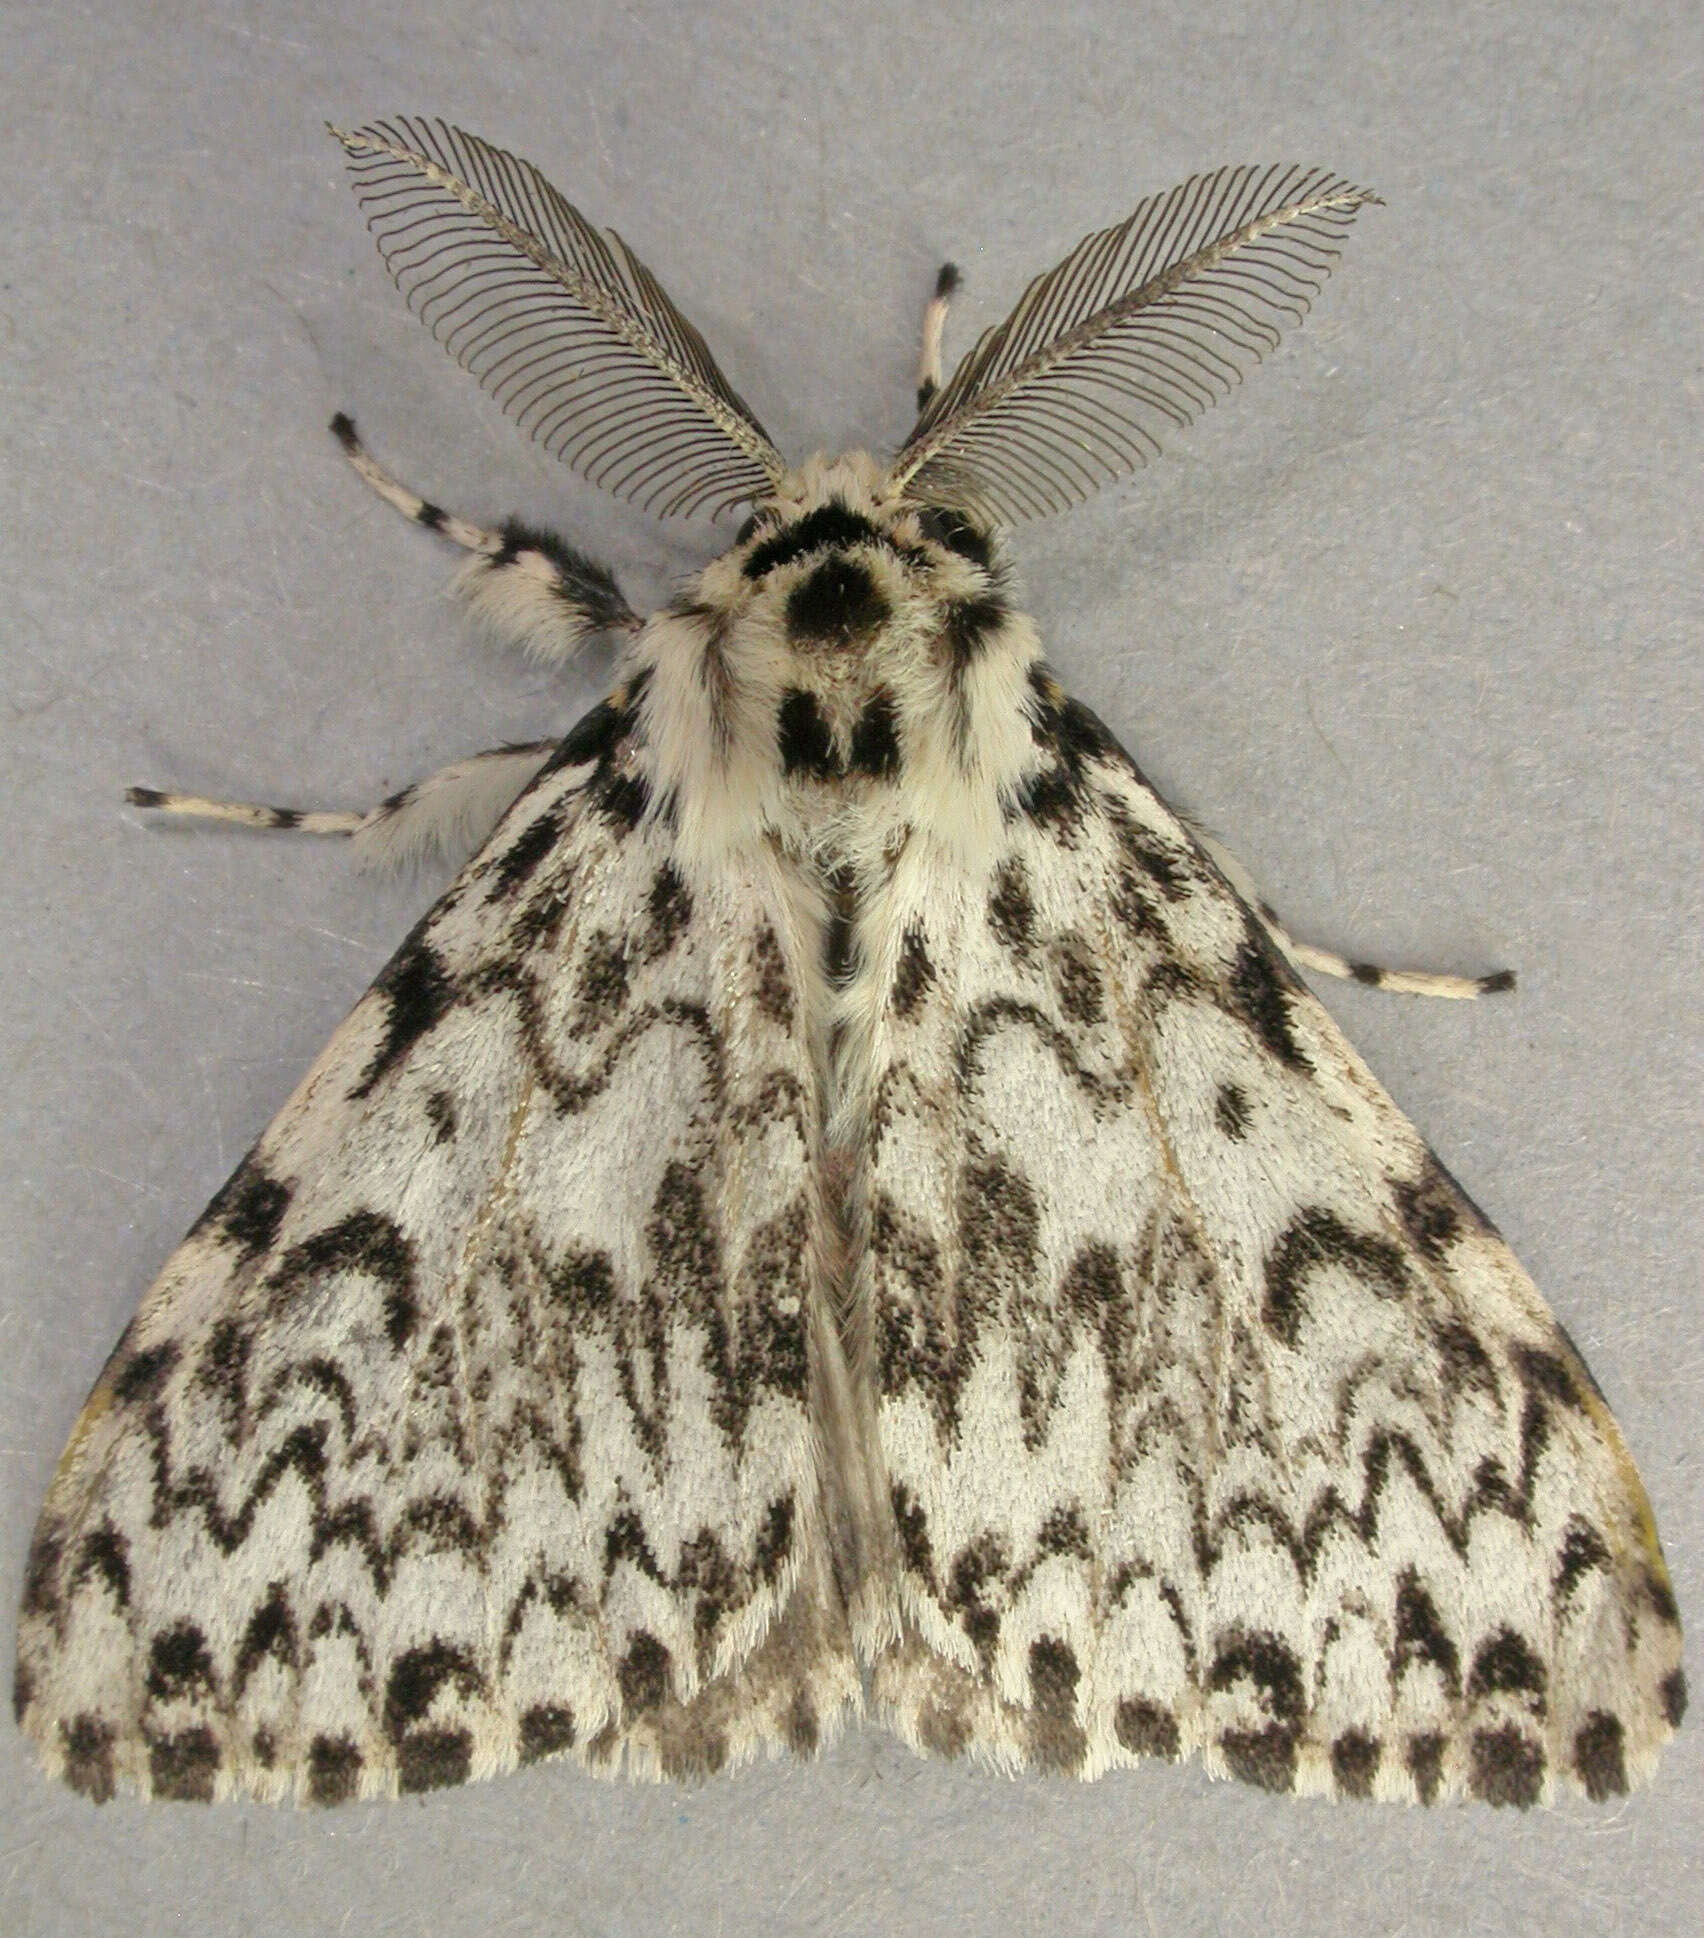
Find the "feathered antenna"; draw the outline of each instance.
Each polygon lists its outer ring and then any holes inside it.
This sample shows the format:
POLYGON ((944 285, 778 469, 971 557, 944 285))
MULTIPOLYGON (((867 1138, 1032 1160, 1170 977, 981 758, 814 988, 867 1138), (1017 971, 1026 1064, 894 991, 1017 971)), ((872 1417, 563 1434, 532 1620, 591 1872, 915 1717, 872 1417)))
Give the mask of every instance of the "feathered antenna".
POLYGON ((531 164, 440 121, 403 117, 350 132, 330 130, 348 152, 356 192, 387 266, 412 307, 456 359, 541 443, 596 483, 663 516, 720 510, 765 496, 784 464, 756 417, 721 374, 700 335, 616 234, 595 229, 531 164))
POLYGON ((1278 165, 1224 168, 1143 202, 1124 223, 1086 237, 1057 267, 1033 281, 1010 316, 983 335, 944 389, 928 400, 888 479, 912 499, 965 507, 1006 525, 1061 510, 1158 454, 1160 430, 1189 423, 1276 345, 1285 323, 1300 322, 1336 260, 1353 216, 1378 197, 1322 170, 1278 165))

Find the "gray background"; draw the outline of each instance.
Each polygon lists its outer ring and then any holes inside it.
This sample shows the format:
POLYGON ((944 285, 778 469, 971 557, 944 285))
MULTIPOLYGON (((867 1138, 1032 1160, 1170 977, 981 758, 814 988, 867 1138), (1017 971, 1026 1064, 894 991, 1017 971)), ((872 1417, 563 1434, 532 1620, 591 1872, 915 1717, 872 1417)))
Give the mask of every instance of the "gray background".
MULTIPOLYGON (((965 266, 956 351, 1085 231, 1194 170, 1241 159, 1318 161, 1381 190, 1310 325, 1151 472, 1017 541, 1020 580, 1057 664, 1169 791, 1228 838, 1301 933, 1405 964, 1521 971, 1519 995, 1474 1009, 1326 991, 1377 1072, 1513 1240, 1615 1402, 1654 1499, 1684 1608, 1700 1621, 1698 1222, 1700 124, 1704 51, 1697 4, 999 5, 617 4, 55 0, 5 12, 4 557, 5 956, 0 1600, 13 1605, 33 1515, 78 1403, 162 1259, 435 888, 359 878, 336 847, 146 827, 119 800, 131 780, 301 803, 361 804, 457 753, 565 726, 597 691, 603 667, 552 677, 471 643, 438 593, 451 561, 347 475, 322 427, 344 405, 408 480, 462 512, 558 522, 654 602, 717 546, 712 527, 654 527, 530 449, 412 321, 380 270, 320 120, 440 111, 527 156, 649 260, 785 448, 896 443, 906 430, 916 314, 943 254, 965 266)), ((811 1766, 764 1768, 693 1791, 615 1788, 560 1767, 425 1800, 318 1815, 87 1803, 46 1786, 0 1726, 0 1919, 9 1931, 736 1933, 1657 1933, 1699 1928, 1700 1735, 1695 1725, 1626 1805, 1531 1815, 1297 1804, 1158 1767, 1081 1787, 924 1764, 871 1728, 811 1766)))

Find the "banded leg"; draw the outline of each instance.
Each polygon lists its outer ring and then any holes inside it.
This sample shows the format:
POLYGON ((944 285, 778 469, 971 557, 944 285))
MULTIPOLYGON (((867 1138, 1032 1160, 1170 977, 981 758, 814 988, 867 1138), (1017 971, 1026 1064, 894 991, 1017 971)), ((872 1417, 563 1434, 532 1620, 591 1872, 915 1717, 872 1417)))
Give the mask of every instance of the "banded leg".
POLYGON ((1229 881, 1256 914, 1277 947, 1294 967, 1398 993, 1450 999, 1472 999, 1515 989, 1515 973, 1506 969, 1475 978, 1443 972, 1398 970, 1367 962, 1352 961, 1338 953, 1292 937, 1271 905, 1261 897, 1239 860, 1217 841, 1197 828, 1195 833, 1229 881))
POLYGON ((556 748, 554 740, 500 747, 454 762, 365 810, 300 810, 221 800, 137 786, 126 791, 129 804, 171 816, 225 822, 263 831, 291 831, 349 839, 363 863, 397 868, 436 857, 459 859, 480 845, 556 748))
POLYGON ((945 323, 952 295, 960 287, 961 277, 956 265, 948 261, 940 268, 934 293, 927 304, 923 316, 917 386, 917 407, 920 413, 926 409, 940 388, 942 377, 942 346, 945 323))
POLYGON ((412 521, 437 533, 472 555, 451 584, 451 591, 492 636, 549 663, 568 659, 593 635, 636 631, 642 622, 629 606, 609 570, 584 556, 558 535, 508 518, 495 530, 471 524, 411 491, 375 461, 362 443, 352 418, 339 412, 330 425, 352 467, 376 494, 412 521))

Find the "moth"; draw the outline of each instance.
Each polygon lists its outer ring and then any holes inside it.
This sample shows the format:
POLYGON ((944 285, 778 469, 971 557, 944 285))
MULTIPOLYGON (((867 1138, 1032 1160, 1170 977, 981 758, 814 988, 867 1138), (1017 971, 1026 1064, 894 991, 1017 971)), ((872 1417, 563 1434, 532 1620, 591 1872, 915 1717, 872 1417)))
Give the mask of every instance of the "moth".
POLYGON ((736 540, 663 609, 641 620, 607 572, 548 531, 473 526, 406 491, 337 419, 346 454, 383 497, 469 554, 458 585, 476 618, 551 661, 604 634, 620 648, 614 689, 564 737, 467 759, 367 813, 286 812, 137 789, 141 806, 346 836, 375 854, 478 845, 166 1266, 92 1390, 40 1516, 20 1618, 15 1714, 49 1770, 86 1795, 334 1801, 427 1790, 561 1755, 600 1771, 680 1778, 823 1743, 868 1712, 921 1752, 1081 1776, 1181 1756, 1274 1791, 1527 1805, 1572 1788, 1600 1801, 1645 1778, 1685 1707, 1677 1611, 1644 1491, 1603 1396, 1525 1274, 1299 981, 1295 965, 1464 995, 1508 981, 1392 975, 1294 944, 1047 668, 1035 628, 1010 602, 1001 535, 1139 466, 1302 318, 1369 193, 1318 169, 1237 167, 1193 179, 1081 243, 939 384, 948 271, 926 311, 917 425, 898 453, 785 461, 646 267, 515 157, 439 122, 402 118, 339 136, 385 262, 415 310, 525 428, 589 478, 662 515, 748 509, 736 540))

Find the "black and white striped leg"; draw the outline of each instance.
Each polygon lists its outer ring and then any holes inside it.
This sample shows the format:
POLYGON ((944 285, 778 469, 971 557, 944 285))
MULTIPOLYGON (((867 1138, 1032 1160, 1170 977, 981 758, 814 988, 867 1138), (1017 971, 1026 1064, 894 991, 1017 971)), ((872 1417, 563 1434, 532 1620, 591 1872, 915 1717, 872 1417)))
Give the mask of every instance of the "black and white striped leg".
POLYGON ((1505 970, 1474 978, 1442 972, 1399 970, 1356 960, 1292 937, 1272 907, 1259 894, 1243 866, 1223 845, 1196 829, 1197 835, 1223 874, 1253 910, 1282 954, 1299 970, 1307 970, 1397 993, 1453 999, 1469 999, 1514 990, 1515 972, 1505 970))
POLYGON ((472 524, 415 494, 380 466, 365 448, 349 415, 338 413, 330 426, 354 469, 376 494, 408 518, 473 554, 452 582, 452 591, 491 635, 544 661, 565 661, 594 635, 634 632, 642 622, 629 606, 608 569, 587 558, 557 534, 510 519, 494 530, 472 524))
POLYGON ((934 292, 925 308, 922 326, 916 397, 919 413, 926 409, 940 388, 942 377, 942 347, 945 323, 952 295, 961 284, 960 272, 953 263, 947 262, 940 268, 934 292))
POLYGON ((543 741, 496 748, 452 763, 367 810, 300 810, 217 800, 190 794, 133 786, 126 792, 129 804, 171 816, 231 823, 260 831, 291 831, 349 839, 362 862, 383 867, 399 867, 437 857, 459 860, 485 840, 505 811, 549 758, 558 743, 543 741))

